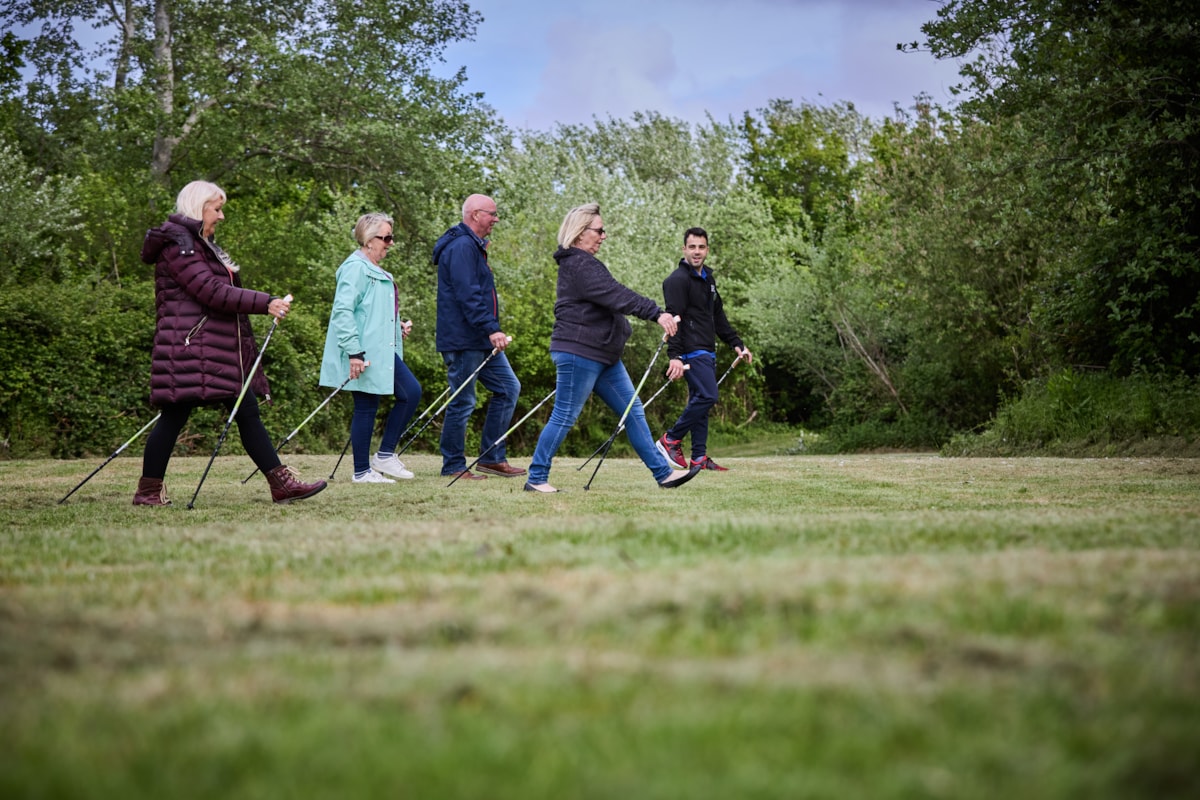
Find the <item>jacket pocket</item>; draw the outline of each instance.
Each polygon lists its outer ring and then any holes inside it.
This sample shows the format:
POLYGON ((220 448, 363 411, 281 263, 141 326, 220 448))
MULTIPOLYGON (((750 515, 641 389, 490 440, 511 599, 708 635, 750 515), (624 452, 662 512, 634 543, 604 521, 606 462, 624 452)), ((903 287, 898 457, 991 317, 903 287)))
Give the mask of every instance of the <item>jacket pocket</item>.
POLYGON ((200 320, 188 333, 185 337, 184 342, 184 346, 186 347, 190 346, 193 337, 197 336, 208 319, 207 314, 200 319, 200 320))

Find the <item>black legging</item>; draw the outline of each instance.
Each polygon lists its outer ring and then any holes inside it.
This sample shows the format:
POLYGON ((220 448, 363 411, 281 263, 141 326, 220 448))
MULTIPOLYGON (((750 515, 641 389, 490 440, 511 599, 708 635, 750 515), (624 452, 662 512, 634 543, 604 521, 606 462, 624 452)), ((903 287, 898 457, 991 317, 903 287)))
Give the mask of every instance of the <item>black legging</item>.
MULTIPOLYGON (((161 405, 162 416, 148 437, 144 453, 142 477, 163 479, 175 444, 193 409, 200 404, 183 404, 161 405)), ((259 469, 265 474, 280 465, 274 446, 261 420, 257 399, 248 391, 235 417, 243 447, 259 469)), ((226 410, 232 409, 234 399, 223 402, 226 410)))

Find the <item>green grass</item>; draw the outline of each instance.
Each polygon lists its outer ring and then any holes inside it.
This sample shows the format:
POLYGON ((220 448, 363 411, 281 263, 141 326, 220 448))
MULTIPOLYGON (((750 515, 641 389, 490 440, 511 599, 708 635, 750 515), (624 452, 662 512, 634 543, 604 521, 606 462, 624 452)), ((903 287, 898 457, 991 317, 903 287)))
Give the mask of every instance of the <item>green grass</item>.
MULTIPOLYGON (((1200 462, 1188 459, 954 459, 925 455, 820 457, 742 456, 713 452, 732 472, 702 475, 678 491, 659 491, 640 462, 610 458, 587 493, 577 459, 560 459, 550 479, 567 491, 551 497, 522 492, 520 481, 497 479, 446 488, 432 455, 407 458, 418 478, 391 486, 351 486, 345 464, 330 489, 306 503, 274 507, 261 477, 238 484, 250 468, 245 457, 218 458, 192 511, 185 508, 208 459, 174 459, 166 481, 175 506, 157 509, 130 506, 140 460, 120 457, 60 506, 56 503, 100 461, 0 461, 0 796, 9 797, 927 798, 1152 798, 1200 796, 1200 462)), ((308 479, 329 475, 335 456, 289 458, 308 479)))

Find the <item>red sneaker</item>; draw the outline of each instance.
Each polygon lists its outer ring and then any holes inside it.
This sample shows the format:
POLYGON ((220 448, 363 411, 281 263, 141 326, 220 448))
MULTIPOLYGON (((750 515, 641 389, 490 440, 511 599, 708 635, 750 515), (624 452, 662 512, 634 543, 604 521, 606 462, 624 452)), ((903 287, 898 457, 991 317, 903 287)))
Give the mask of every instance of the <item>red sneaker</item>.
POLYGON ((669 439, 665 433, 660 439, 655 442, 656 447, 672 466, 681 470, 688 470, 688 463, 683 453, 680 440, 669 439))
POLYGON ((690 467, 698 467, 705 470, 720 471, 729 471, 729 469, 719 465, 709 457, 706 455, 698 459, 690 462, 690 467))

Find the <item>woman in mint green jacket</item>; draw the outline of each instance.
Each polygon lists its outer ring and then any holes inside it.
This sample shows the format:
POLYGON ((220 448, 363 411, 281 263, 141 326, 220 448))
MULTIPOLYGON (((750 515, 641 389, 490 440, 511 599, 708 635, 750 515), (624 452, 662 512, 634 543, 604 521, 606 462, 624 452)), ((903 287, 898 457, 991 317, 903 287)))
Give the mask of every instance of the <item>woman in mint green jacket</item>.
POLYGON ((393 244, 393 220, 383 213, 371 213, 359 217, 353 232, 360 248, 347 257, 336 272, 337 285, 328 328, 320 376, 320 386, 338 387, 348 380, 345 388, 353 393, 354 409, 350 429, 355 483, 393 483, 392 478, 413 478, 413 474, 394 454, 400 436, 420 405, 421 386, 403 360, 403 339, 409 335, 412 323, 400 321, 395 280, 380 264, 393 244), (381 395, 394 395, 395 401, 385 423, 379 450, 372 457, 370 447, 381 395))

